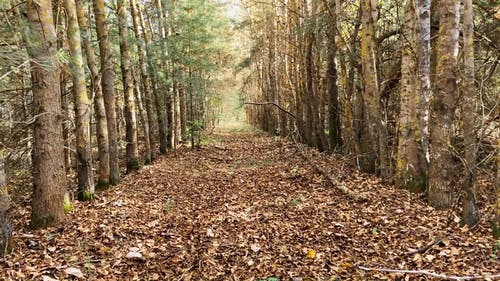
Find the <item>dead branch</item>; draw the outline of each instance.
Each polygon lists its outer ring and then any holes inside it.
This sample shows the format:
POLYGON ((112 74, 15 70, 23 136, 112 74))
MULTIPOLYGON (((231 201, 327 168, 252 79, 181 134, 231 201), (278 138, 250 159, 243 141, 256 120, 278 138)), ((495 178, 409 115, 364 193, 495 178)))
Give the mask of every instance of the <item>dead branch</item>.
POLYGON ((357 202, 364 202, 368 201, 368 199, 361 195, 354 192, 341 183, 340 181, 333 177, 324 169, 312 161, 306 154, 300 144, 296 143, 297 150, 298 150, 300 154, 310 165, 314 167, 315 171, 317 172, 328 180, 332 186, 336 188, 351 199, 357 202))
POLYGON ((409 251, 405 254, 410 255, 418 253, 424 253, 428 250, 433 246, 442 242, 442 241, 441 237, 437 236, 436 236, 433 241, 432 241, 420 248, 415 250, 409 251))
POLYGON ((374 268, 361 266, 357 266, 357 268, 366 271, 389 272, 395 273, 414 274, 425 275, 437 278, 448 280, 459 280, 457 281, 466 280, 476 280, 480 279, 489 280, 500 278, 500 274, 494 275, 485 275, 463 276, 453 276, 437 273, 432 272, 427 270, 402 270, 383 268, 374 268))
POLYGON ((293 118, 296 119, 295 115, 287 110, 283 108, 283 107, 276 103, 272 102, 245 102, 244 105, 272 105, 276 107, 280 110, 287 114, 293 118))

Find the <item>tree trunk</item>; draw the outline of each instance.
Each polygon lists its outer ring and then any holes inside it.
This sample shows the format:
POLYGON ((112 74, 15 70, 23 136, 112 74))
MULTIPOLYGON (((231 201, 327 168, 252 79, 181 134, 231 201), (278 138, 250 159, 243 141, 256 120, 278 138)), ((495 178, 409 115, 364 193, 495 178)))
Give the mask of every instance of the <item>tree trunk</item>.
POLYGON ((109 185, 110 167, 108 132, 106 116, 106 112, 101 85, 100 83, 101 75, 100 75, 91 41, 91 32, 88 24, 87 15, 82 0, 76 0, 78 22, 81 30, 81 35, 86 55, 87 64, 91 74, 91 82, 94 99, 94 109, 96 116, 96 131, 98 147, 98 155, 99 161, 98 174, 99 174, 97 186, 99 188, 105 188, 109 185))
POLYGON ((140 88, 139 84, 135 75, 133 70, 132 72, 132 76, 134 79, 134 94, 140 119, 142 125, 144 141, 145 151, 145 165, 150 164, 152 160, 151 157, 152 151, 151 153, 150 135, 150 131, 147 114, 145 109, 143 105, 140 88))
MULTIPOLYGON (((496 239, 500 238, 500 137, 498 137, 496 147, 497 151, 496 164, 497 173, 496 174, 496 182, 495 186, 496 190, 496 200, 495 209, 495 216, 493 224, 493 234, 496 239)), ((497 107, 497 114, 500 114, 500 111, 497 107)))
MULTIPOLYGON (((147 119, 149 131, 148 136, 151 149, 152 150, 156 147, 156 141, 155 136, 158 129, 157 123, 157 119, 154 113, 154 108, 152 99, 151 95, 150 82, 151 82, 148 74, 147 56, 146 51, 144 47, 145 42, 144 37, 145 30, 140 30, 141 25, 140 24, 139 9, 136 4, 135 0, 131 0, 130 3, 131 12, 135 34, 137 44, 141 78, 143 95, 144 95, 145 107, 147 115, 147 119)), ((146 160, 151 162, 154 158, 153 151, 151 154, 146 156, 146 160)))
POLYGON ((370 145, 376 144, 375 155, 370 155, 371 161, 377 162, 375 159, 378 158, 378 168, 382 179, 388 180, 390 175, 389 168, 389 164, 387 152, 387 143, 388 139, 384 121, 382 117, 382 111, 380 103, 379 82, 378 84, 377 69, 375 35, 375 24, 374 13, 376 13, 372 6, 372 0, 361 0, 362 18, 361 55, 362 72, 364 88, 364 97, 366 113, 366 119, 368 123, 368 131, 369 137, 362 140, 365 142, 369 141, 370 145))
MULTIPOLYGON (((8 192, 6 178, 4 156, 5 149, 2 147, 0 147, 0 258, 8 254, 12 251, 12 244, 10 239, 12 234, 12 227, 9 221, 8 216, 8 212, 10 208, 11 202, 8 192)), ((2 115, 0 112, 0 118, 2 115)))
POLYGON ((180 118, 181 142, 182 142, 186 141, 188 137, 187 124, 187 105, 185 87, 183 86, 179 89, 180 107, 180 118))
POLYGON ((463 209, 462 217, 464 223, 470 226, 475 225, 479 219, 479 215, 475 200, 475 173, 477 142, 477 129, 476 106, 477 105, 476 92, 474 85, 474 60, 473 37, 474 26, 473 19, 473 8, 472 0, 464 0, 463 27, 463 40, 464 76, 462 80, 463 85, 462 89, 463 93, 462 110, 462 115, 465 153, 464 158, 465 161, 463 185, 463 199, 462 197, 463 209))
POLYGON ((417 77, 418 65, 418 57, 415 52, 417 47, 416 35, 415 32, 417 23, 414 2, 413 0, 407 0, 405 10, 405 18, 403 26, 403 46, 402 50, 400 108, 398 127, 398 143, 396 167, 396 185, 400 187, 406 188, 413 192, 423 192, 425 189, 425 172, 421 163, 420 150, 420 138, 422 134, 420 129, 420 121, 418 117, 420 101, 423 98, 419 81, 417 77))
POLYGON ((158 121, 159 139, 160 148, 159 149, 161 154, 166 153, 168 149, 167 128, 166 114, 164 104, 161 98, 158 87, 158 80, 154 66, 155 65, 153 60, 152 53, 148 47, 151 45, 151 37, 153 33, 149 15, 147 19, 148 21, 148 29, 145 28, 145 22, 141 10, 142 9, 138 9, 139 17, 142 29, 144 32, 144 37, 146 45, 146 55, 148 59, 149 73, 151 77, 152 81, 152 89, 154 101, 154 106, 156 109, 156 116, 158 121))
POLYGON ((81 39, 76 10, 75 0, 65 0, 64 3, 66 9, 68 30, 67 29, 70 54, 70 61, 71 73, 73 81, 73 90, 75 111, 76 127, 77 178, 78 180, 78 199, 82 201, 92 200, 94 196, 94 180, 92 166, 92 157, 90 127, 90 114, 91 106, 87 91, 85 77, 85 73, 83 65, 83 58, 81 46, 81 39))
POLYGON ((342 146, 340 116, 340 110, 338 98, 337 75, 336 63, 337 47, 335 38, 337 33, 337 5, 340 5, 340 1, 337 0, 333 2, 335 6, 329 10, 331 14, 331 21, 327 36, 328 42, 328 48, 327 67, 325 81, 326 79, 326 89, 328 97, 328 115, 329 137, 329 141, 330 151, 340 151, 342 146))
POLYGON ((440 11, 439 38, 436 53, 437 58, 436 75, 436 87, 431 104, 431 120, 430 124, 431 134, 431 155, 429 170, 429 181, 428 196, 429 204, 437 208, 450 208, 453 203, 453 187, 455 186, 456 166, 454 162, 452 151, 452 143, 454 114, 457 88, 456 81, 459 30, 458 29, 460 12, 459 14, 460 3, 456 0, 440 0, 440 11))
POLYGON ((136 105, 134 98, 134 81, 132 75, 130 53, 128 43, 128 29, 126 7, 128 3, 125 2, 128 0, 118 0, 118 23, 120 39, 120 52, 122 79, 124 90, 124 114, 126 126, 126 163, 127 173, 140 169, 141 165, 139 161, 137 135, 136 105))
POLYGON ((420 121, 420 135, 423 159, 419 159, 425 176, 425 186, 427 186, 427 174, 429 159, 429 110, 431 85, 430 76, 430 54, 431 32, 431 7, 430 0, 417 0, 415 3, 415 10, 417 18, 417 23, 415 29, 416 50, 418 62, 418 68, 419 86, 421 93, 419 108, 417 113, 420 121))
POLYGON ((108 37, 108 27, 106 21, 106 16, 104 0, 93 0, 93 5, 96 23, 96 29, 99 42, 101 69, 102 76, 101 81, 104 103, 106 110, 106 116, 108 129, 110 177, 109 178, 109 184, 113 185, 118 184, 120 180, 119 157, 119 152, 118 141, 119 137, 117 129, 116 104, 114 85, 115 75, 113 67, 114 67, 114 62, 112 56, 111 44, 108 37))
POLYGON ((63 200, 66 188, 66 177, 64 168, 63 149, 63 139, 61 129, 62 118, 61 113, 61 100, 59 84, 60 67, 56 59, 57 51, 56 35, 54 26, 51 1, 45 0, 34 1, 28 0, 27 5, 27 15, 30 26, 30 34, 25 38, 28 48, 28 53, 31 59, 31 69, 33 100, 33 109, 35 118, 34 125, 33 184, 31 227, 40 228, 58 224, 63 220, 64 216, 63 200))

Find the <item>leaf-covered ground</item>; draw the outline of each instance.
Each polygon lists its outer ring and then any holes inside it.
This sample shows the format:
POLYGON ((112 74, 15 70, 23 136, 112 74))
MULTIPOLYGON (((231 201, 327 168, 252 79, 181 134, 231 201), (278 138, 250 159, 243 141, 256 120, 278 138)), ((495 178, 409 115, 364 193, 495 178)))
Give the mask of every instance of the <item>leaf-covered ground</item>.
POLYGON ((487 218, 472 230, 460 227, 458 217, 449 211, 437 211, 427 206, 421 197, 383 185, 377 179, 358 172, 341 159, 319 154, 311 149, 307 151, 311 158, 351 189, 368 197, 369 202, 354 203, 332 186, 301 157, 293 143, 251 132, 227 133, 218 132, 208 145, 199 150, 183 148, 160 159, 135 174, 127 175, 121 184, 99 194, 93 203, 76 203, 65 224, 58 228, 35 231, 28 230, 29 207, 21 206, 15 210, 16 227, 13 239, 18 244, 15 252, 0 261, 0 280, 62 280, 81 275, 80 280, 262 280, 375 280, 384 279, 417 280, 423 276, 360 270, 358 266, 414 270, 423 269, 448 275, 491 275, 500 273, 500 255, 490 234, 487 218), (440 241, 426 249, 436 238, 440 241))

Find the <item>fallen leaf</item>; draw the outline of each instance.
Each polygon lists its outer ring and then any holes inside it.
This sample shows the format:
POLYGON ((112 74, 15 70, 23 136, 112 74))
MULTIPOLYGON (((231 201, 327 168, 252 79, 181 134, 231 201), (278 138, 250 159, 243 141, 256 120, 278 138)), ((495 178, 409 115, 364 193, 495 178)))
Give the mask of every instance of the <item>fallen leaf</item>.
POLYGON ((131 251, 127 253, 126 258, 134 260, 142 260, 143 258, 142 254, 139 252, 133 251, 131 251))
POLYGON ((69 267, 64 270, 67 275, 73 276, 77 278, 82 278, 84 276, 81 270, 77 268, 73 267, 69 267))
POLYGON ((315 258, 317 253, 316 252, 314 249, 310 249, 307 253, 307 257, 311 259, 314 259, 315 258))
POLYGON ((57 281, 59 280, 46 275, 42 275, 42 281, 57 281))
POLYGON ((436 257, 437 256, 429 254, 425 256, 425 258, 428 262, 432 262, 436 257))
POLYGON ((251 249, 253 252, 257 252, 262 248, 257 244, 251 244, 251 249))

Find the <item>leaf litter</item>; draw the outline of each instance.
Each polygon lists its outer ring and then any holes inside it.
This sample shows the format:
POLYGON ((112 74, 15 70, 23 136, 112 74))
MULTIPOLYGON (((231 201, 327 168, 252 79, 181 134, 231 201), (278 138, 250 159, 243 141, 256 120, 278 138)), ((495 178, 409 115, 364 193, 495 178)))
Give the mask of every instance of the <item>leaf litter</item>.
POLYGON ((398 270, 425 270, 451 275, 494 275, 500 273, 500 246, 490 235, 488 222, 485 218, 472 230, 461 226, 452 212, 436 210, 428 206, 420 196, 382 184, 377 178, 358 171, 341 157, 321 154, 312 149, 306 149, 309 158, 348 188, 368 198, 367 202, 354 202, 334 187, 301 157, 293 143, 254 132, 230 133, 217 132, 214 137, 219 141, 197 150, 183 148, 160 158, 154 164, 124 178, 121 184, 99 194, 93 202, 76 202, 64 226, 33 231, 26 227, 29 217, 29 206, 18 206, 14 211, 16 230, 12 237, 18 246, 13 253, 0 260, 0 280, 234 280, 410 280, 432 278, 426 275, 406 275, 400 272, 382 272, 360 268, 388 268, 398 270))

